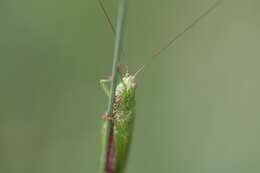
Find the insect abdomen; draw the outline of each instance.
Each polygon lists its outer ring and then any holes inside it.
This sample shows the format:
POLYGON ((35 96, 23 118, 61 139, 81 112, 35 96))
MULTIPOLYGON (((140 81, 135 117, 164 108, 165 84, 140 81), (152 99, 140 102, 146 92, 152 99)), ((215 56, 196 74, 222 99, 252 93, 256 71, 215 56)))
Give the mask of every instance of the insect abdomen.
POLYGON ((134 90, 130 90, 122 93, 120 100, 120 103, 116 115, 115 113, 114 130, 114 137, 116 152, 116 169, 118 173, 119 173, 123 172, 127 159, 132 136, 133 128, 134 121, 136 112, 135 111, 135 103, 134 90))

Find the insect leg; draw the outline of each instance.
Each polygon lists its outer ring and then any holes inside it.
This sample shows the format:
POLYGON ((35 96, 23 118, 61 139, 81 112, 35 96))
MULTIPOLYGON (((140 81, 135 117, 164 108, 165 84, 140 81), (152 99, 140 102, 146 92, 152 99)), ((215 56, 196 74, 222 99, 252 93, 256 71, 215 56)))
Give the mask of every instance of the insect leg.
MULTIPOLYGON (((112 77, 109 77, 109 79, 102 79, 99 81, 101 86, 105 93, 109 98, 110 95, 110 90, 107 86, 106 84, 112 81, 111 80, 112 77)), ((120 80, 121 80, 121 83, 122 81, 124 85, 126 88, 126 86, 123 80, 123 75, 121 69, 120 64, 117 64, 116 69, 118 71, 120 80)))
POLYGON ((101 81, 100 79, 100 84, 106 95, 109 97, 110 93, 109 89, 106 84, 107 83, 111 82, 111 80, 109 79, 102 79, 101 81))
POLYGON ((101 115, 101 119, 105 121, 114 121, 115 117, 114 119, 114 116, 108 116, 108 114, 106 113, 101 115))

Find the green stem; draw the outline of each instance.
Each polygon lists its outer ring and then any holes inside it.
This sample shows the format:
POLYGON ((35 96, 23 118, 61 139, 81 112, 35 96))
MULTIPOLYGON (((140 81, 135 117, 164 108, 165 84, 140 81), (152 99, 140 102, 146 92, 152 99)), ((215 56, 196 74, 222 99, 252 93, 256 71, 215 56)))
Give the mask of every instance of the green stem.
MULTIPOLYGON (((119 0, 118 3, 118 12, 116 30, 113 58, 112 71, 112 80, 110 90, 110 95, 108 104, 107 113, 108 116, 112 116, 113 106, 117 81, 117 67, 116 67, 119 61, 122 50, 122 43, 125 17, 127 0, 119 0)), ((105 172, 106 164, 107 153, 109 141, 109 136, 111 129, 111 121, 106 121, 103 128, 104 128, 104 141, 102 144, 100 160, 99 167, 99 173, 103 173, 105 172)))

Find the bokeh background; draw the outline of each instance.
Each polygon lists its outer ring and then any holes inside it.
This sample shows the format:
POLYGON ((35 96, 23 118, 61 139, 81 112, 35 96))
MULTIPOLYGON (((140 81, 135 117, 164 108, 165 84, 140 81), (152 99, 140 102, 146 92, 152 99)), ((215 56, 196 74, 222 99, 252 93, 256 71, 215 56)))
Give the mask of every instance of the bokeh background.
MULTIPOLYGON (((259 72, 257 63, 260 52, 260 2, 256 0, 226 0, 220 6, 157 58, 142 72, 138 79, 137 102, 137 116, 133 142, 127 172, 132 173, 259 173, 260 169, 260 123, 258 103, 259 89, 256 85, 259 72)), ((99 80, 110 75, 112 61, 113 35, 96 0, 22 0, 0 0, 0 7, 0 173, 96 173, 99 154, 99 135, 101 122, 100 115, 106 110, 107 100, 99 85, 99 80)), ((123 58, 121 63, 129 65, 130 71, 135 72, 153 52, 159 49, 172 37, 181 31, 212 4, 216 0, 129 0, 129 6, 124 45, 127 56, 123 58)), ((113 0, 103 1, 114 21, 117 2, 113 0)))

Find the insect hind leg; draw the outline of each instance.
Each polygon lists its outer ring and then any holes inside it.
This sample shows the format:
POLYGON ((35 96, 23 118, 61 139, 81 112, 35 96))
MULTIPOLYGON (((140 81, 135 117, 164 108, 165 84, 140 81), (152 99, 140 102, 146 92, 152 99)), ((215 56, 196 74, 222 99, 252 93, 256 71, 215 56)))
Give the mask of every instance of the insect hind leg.
POLYGON ((105 113, 101 115, 101 119, 105 121, 112 121, 112 123, 115 119, 114 116, 110 116, 106 113, 105 113))

